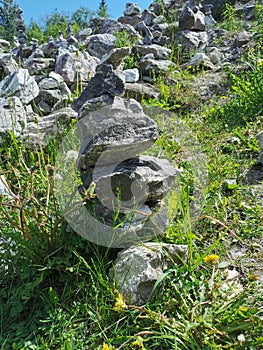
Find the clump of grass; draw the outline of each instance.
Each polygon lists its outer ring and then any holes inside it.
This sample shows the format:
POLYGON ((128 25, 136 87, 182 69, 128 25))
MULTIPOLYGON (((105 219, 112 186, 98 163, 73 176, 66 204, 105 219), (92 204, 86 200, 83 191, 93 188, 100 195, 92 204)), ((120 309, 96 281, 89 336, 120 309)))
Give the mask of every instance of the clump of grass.
POLYGON ((223 20, 224 18, 223 22, 220 23, 220 27, 226 30, 233 32, 237 32, 242 30, 243 23, 241 19, 238 17, 237 10, 231 5, 227 3, 226 3, 225 7, 222 12, 223 20))
POLYGON ((255 66, 251 66, 248 70, 244 70, 237 75, 233 74, 230 74, 232 93, 232 97, 223 107, 219 108, 216 112, 216 117, 232 125, 244 125, 248 122, 257 120, 263 113, 263 106, 262 97, 263 89, 261 84, 263 77, 263 65, 259 62, 255 66))

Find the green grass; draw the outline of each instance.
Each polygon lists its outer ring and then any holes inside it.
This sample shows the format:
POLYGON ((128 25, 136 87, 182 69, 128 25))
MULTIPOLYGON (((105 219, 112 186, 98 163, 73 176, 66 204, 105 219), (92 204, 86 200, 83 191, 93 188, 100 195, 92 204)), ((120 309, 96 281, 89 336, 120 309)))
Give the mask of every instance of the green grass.
POLYGON ((0 215, 1 233, 6 239, 4 257, 6 268, 1 277, 0 320, 0 348, 4 350, 17 349, 21 350, 122 349, 204 349, 243 349, 260 350, 263 346, 263 298, 262 287, 257 280, 257 271, 252 269, 243 273, 244 259, 232 260, 228 251, 233 247, 247 249, 247 257, 263 265, 262 251, 263 209, 254 194, 252 186, 242 183, 243 173, 256 162, 259 151, 255 135, 263 129, 262 90, 262 8, 257 8, 259 21, 253 25, 260 35, 254 49, 245 58, 249 67, 238 72, 225 72, 228 78, 224 84, 229 88, 223 99, 220 89, 214 97, 204 105, 192 90, 194 75, 187 71, 171 72, 171 77, 178 77, 175 86, 167 87, 163 78, 158 81, 162 94, 160 101, 146 101, 148 111, 157 106, 166 110, 154 115, 160 130, 159 139, 148 153, 168 159, 182 170, 182 193, 170 195, 170 223, 163 241, 172 243, 187 244, 189 249, 189 261, 180 266, 172 266, 155 285, 149 302, 142 306, 124 304, 118 309, 116 303, 120 298, 109 278, 109 271, 116 257, 117 251, 101 247, 84 240, 69 229, 59 209, 54 182, 54 170, 59 143, 52 143, 47 150, 30 151, 11 134, 4 147, 0 150, 1 164, 0 169, 16 198, 10 202, 5 196, 0 199, 0 215), (189 130, 195 154, 205 154, 209 180, 203 185, 203 211, 191 218, 190 207, 195 198, 194 190, 197 183, 196 163, 187 159, 187 140, 178 138, 178 130, 189 130), (240 276, 231 280, 229 274, 236 270, 240 272, 240 276), (225 182, 229 179, 235 179, 236 183, 230 185, 225 182))

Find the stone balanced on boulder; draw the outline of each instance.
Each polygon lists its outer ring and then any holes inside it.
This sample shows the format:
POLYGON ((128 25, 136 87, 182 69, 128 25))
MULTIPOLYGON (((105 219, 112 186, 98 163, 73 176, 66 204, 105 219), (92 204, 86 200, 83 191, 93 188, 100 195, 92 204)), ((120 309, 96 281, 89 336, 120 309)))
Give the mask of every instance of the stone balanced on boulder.
MULTIPOLYGON (((78 112, 77 123, 78 134, 80 138, 81 145, 76 167, 80 171, 83 184, 80 189, 84 194, 92 183, 95 183, 95 198, 90 199, 87 203, 87 208, 95 220, 104 225, 99 228, 99 237, 96 243, 113 247, 126 247, 142 241, 147 241, 155 236, 165 232, 167 221, 167 210, 161 202, 163 198, 171 188, 178 171, 166 160, 148 156, 140 156, 140 154, 152 146, 158 136, 157 124, 145 114, 140 103, 135 100, 123 98, 125 77, 122 72, 113 69, 112 64, 103 64, 97 68, 96 75, 92 78, 80 97, 73 102, 72 107, 78 112), (115 235, 104 234, 104 227, 111 228, 116 225, 121 229, 113 231, 115 235)), ((90 232, 86 233, 90 237, 90 232)))

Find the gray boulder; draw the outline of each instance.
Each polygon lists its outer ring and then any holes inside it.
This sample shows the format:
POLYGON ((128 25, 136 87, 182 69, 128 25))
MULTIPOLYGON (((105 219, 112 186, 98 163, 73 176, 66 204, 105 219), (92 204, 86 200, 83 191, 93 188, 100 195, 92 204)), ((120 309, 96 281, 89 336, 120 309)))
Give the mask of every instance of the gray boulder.
POLYGON ((72 120, 76 119, 77 113, 70 108, 71 107, 66 107, 51 114, 43 117, 34 118, 39 120, 36 120, 28 123, 24 137, 26 143, 37 148, 42 147, 46 147, 51 139, 55 136, 57 137, 61 133, 65 130, 65 127, 69 126, 72 120), (60 126, 63 125, 63 128, 60 126))
POLYGON ((79 81, 85 82, 95 75, 96 66, 99 62, 98 58, 90 56, 87 52, 71 52, 68 50, 60 49, 57 56, 55 68, 55 72, 62 76, 67 85, 71 86, 76 81, 81 82, 79 81))
POLYGON ((33 99, 37 97, 39 93, 39 88, 34 78, 35 77, 30 76, 27 69, 18 69, 0 82, 0 97, 6 97, 15 96, 19 97, 22 102, 26 104, 30 103, 33 99))
POLYGON ((210 59, 206 54, 202 53, 197 53, 190 61, 180 66, 182 68, 193 67, 197 67, 201 66, 205 69, 207 70, 211 70, 215 69, 215 67, 213 63, 212 63, 210 59))
POLYGON ((0 98, 0 137, 6 135, 9 130, 15 134, 13 135, 20 136, 23 132, 27 125, 27 119, 26 112, 24 108, 23 104, 19 98, 14 96, 9 98, 0 98))
MULTIPOLYGON (((127 69, 123 71, 123 73, 125 77, 125 83, 135 83, 139 80, 140 76, 139 71, 137 68, 132 68, 134 69, 127 69)), ((126 85, 125 88, 126 90, 126 85)))
POLYGON ((182 30, 190 30, 194 27, 195 23, 195 15, 191 8, 189 6, 185 6, 185 7, 179 18, 179 29, 182 30))
POLYGON ((124 74, 120 71, 117 70, 113 71, 112 65, 103 65, 98 67, 96 74, 89 82, 88 85, 79 97, 72 104, 72 108, 77 111, 89 100, 99 97, 103 95, 107 95, 112 97, 117 96, 123 96, 125 88, 124 86, 125 80, 124 74))
POLYGON ((215 65, 222 65, 224 60, 224 56, 223 54, 218 48, 214 47, 210 47, 206 49, 207 55, 212 63, 215 65))
POLYGON ((115 36, 111 34, 94 34, 96 35, 92 35, 85 40, 84 44, 88 52, 91 56, 94 56, 100 59, 111 50, 115 48, 116 46, 116 36, 115 36))
POLYGON ((92 35, 92 29, 90 28, 85 28, 81 30, 76 34, 76 38, 81 41, 85 41, 87 38, 88 37, 91 35, 92 35))
POLYGON ((136 101, 132 99, 126 100, 120 97, 115 97, 113 103, 102 108, 96 109, 88 103, 81 108, 78 118, 78 132, 81 142, 81 148, 78 163, 78 169, 83 170, 92 167, 97 163, 98 167, 98 159, 100 159, 100 164, 115 164, 122 160, 124 160, 139 154, 149 148, 158 137, 157 124, 144 113, 140 104, 136 101))
POLYGON ((150 84, 144 83, 126 83, 125 86, 125 97, 128 98, 132 98, 140 102, 144 99, 154 98, 158 100, 160 96, 160 92, 157 88, 150 84))
POLYGON ((130 55, 131 51, 132 50, 128 47, 124 47, 120 48, 116 48, 112 50, 107 54, 103 56, 99 64, 100 65, 107 64, 111 64, 115 70, 116 69, 119 68, 123 60, 126 56, 130 55))
POLYGON ((40 91, 39 95, 37 99, 39 109, 46 114, 54 110, 66 107, 67 104, 71 95, 70 91, 63 79, 60 75, 53 72, 51 72, 48 77, 40 81, 39 85, 40 91), (44 109, 40 107, 45 105, 44 109))
POLYGON ((155 283, 159 279, 163 277, 166 270, 177 265, 181 265, 183 261, 187 262, 188 256, 188 250, 186 245, 179 245, 149 242, 139 246, 133 246, 119 253, 117 259, 111 272, 116 287, 128 304, 143 305, 148 301, 155 283))
POLYGON ((113 34, 113 36, 115 32, 120 30, 122 29, 122 25, 118 21, 108 18, 96 17, 92 17, 89 23, 90 28, 92 29, 92 33, 93 35, 100 34, 113 34))
POLYGON ((234 47, 238 47, 239 48, 246 45, 251 42, 252 39, 254 35, 253 33, 250 33, 246 31, 242 31, 244 32, 240 32, 235 35, 234 47))
POLYGON ((247 184, 253 185, 257 185, 262 184, 263 180, 263 163, 259 162, 257 162, 251 166, 249 170, 246 171, 242 179, 242 183, 247 184))
POLYGON ((12 73, 18 69, 18 65, 16 61, 13 58, 11 54, 7 53, 8 54, 1 54, 0 56, 0 79, 2 79, 1 77, 4 76, 8 75, 12 73))
POLYGON ((30 57, 26 60, 25 65, 31 75, 46 75, 48 71, 53 70, 55 66, 55 59, 53 58, 32 58, 30 57))
POLYGON ((144 40, 143 41, 145 45, 148 45, 152 43, 153 37, 152 33, 149 27, 142 21, 135 26, 135 28, 144 38, 144 40))
POLYGON ((141 10, 138 4, 136 3, 127 3, 126 6, 126 8, 124 12, 124 16, 135 16, 139 14, 141 14, 141 10))
MULTIPOLYGON (((109 208, 113 206, 112 200, 112 192, 116 201, 115 205, 118 205, 117 200, 122 202, 122 206, 132 209, 135 204, 139 207, 144 204, 154 206, 166 195, 173 185, 177 172, 175 168, 166 160, 147 156, 142 156, 123 160, 120 164, 118 159, 119 152, 117 142, 121 148, 123 144, 123 149, 128 151, 121 153, 120 159, 124 159, 138 149, 131 150, 130 144, 129 146, 120 140, 116 140, 114 146, 114 155, 110 154, 111 164, 105 165, 100 161, 101 166, 96 165, 96 169, 93 173, 93 180, 96 184, 96 193, 103 205, 109 208), (112 191, 108 191, 110 186, 112 191), (120 193, 117 192, 121 189, 120 193)), ((139 143, 142 139, 145 144, 148 137, 141 132, 140 136, 135 135, 139 130, 135 128, 135 133, 129 135, 132 143, 139 143)), ((127 132, 124 136, 127 142, 127 132)))
POLYGON ((154 58, 157 59, 169 59, 171 53, 171 49, 155 44, 151 44, 153 45, 136 45, 133 49, 133 53, 136 53, 139 57, 143 57, 149 54, 153 54, 154 58))
POLYGON ((124 25, 130 25, 134 27, 140 22, 141 22, 141 15, 137 15, 133 16, 122 16, 118 18, 118 22, 124 25))
POLYGON ((196 11, 198 12, 194 12, 189 6, 185 6, 179 18, 179 29, 182 30, 191 30, 204 31, 206 30, 205 23, 205 15, 199 10, 196 11))
POLYGON ((152 77, 167 72, 169 72, 175 65, 172 61, 168 60, 158 60, 154 59, 154 55, 153 54, 149 54, 140 60, 139 65, 140 70, 144 75, 152 77))
POLYGON ((203 31, 195 31, 183 30, 185 31, 180 31, 179 35, 179 39, 182 45, 182 48, 185 49, 197 49, 201 47, 206 45, 208 42, 208 36, 207 32, 203 31))
POLYGON ((154 12, 147 10, 145 10, 142 15, 142 19, 147 26, 151 26, 153 24, 153 20, 157 18, 156 14, 154 12))

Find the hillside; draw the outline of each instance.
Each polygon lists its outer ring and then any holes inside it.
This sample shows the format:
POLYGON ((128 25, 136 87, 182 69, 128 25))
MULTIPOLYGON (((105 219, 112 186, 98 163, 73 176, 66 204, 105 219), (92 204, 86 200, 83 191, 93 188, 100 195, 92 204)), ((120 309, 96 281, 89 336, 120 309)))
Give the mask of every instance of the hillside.
POLYGON ((34 29, 25 27, 22 10, 16 12, 16 40, 0 39, 0 143, 1 166, 0 189, 1 256, 0 271, 1 293, 0 341, 1 349, 81 349, 263 349, 263 343, 263 219, 263 6, 255 1, 190 1, 156 0, 144 11, 136 4, 128 3, 122 17, 117 20, 97 16, 88 18, 88 23, 63 22, 63 28, 53 27, 56 37, 49 37, 38 28, 38 38, 33 38, 34 29))

